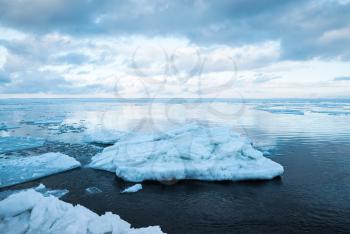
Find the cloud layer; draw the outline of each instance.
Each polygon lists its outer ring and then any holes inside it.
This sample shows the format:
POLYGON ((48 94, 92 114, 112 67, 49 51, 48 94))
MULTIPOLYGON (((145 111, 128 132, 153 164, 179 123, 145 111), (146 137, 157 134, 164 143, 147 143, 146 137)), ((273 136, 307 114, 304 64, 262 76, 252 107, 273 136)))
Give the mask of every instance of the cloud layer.
POLYGON ((350 90, 339 82, 346 83, 349 79, 341 79, 350 76, 350 47, 348 42, 350 38, 350 2, 343 0, 303 1, 299 0, 287 1, 268 0, 262 1, 245 0, 227 1, 184 0, 174 1, 157 0, 153 1, 145 0, 140 1, 82 0, 73 1, 65 0, 16 0, 10 1, 0 0, 0 93, 2 97, 13 96, 39 95, 134 97, 193 97, 210 96, 235 97, 238 93, 247 97, 331 97, 346 97, 350 90))

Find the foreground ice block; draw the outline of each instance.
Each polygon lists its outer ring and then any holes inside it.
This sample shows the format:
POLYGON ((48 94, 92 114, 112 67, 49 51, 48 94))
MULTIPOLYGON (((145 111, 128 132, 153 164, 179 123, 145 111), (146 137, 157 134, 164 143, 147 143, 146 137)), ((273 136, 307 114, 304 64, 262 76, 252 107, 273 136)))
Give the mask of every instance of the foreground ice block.
POLYGON ((81 166, 80 162, 69 156, 61 153, 47 153, 42 155, 8 158, 0 158, 0 188, 25 182, 37 179, 46 176, 79 167, 81 166))
POLYGON ((197 123, 190 123, 185 126, 162 133, 147 135, 140 133, 129 134, 110 147, 105 148, 102 152, 94 156, 90 164, 92 168, 105 170, 115 172, 117 176, 127 181, 136 182, 140 182, 146 180, 160 180, 160 181, 188 179, 209 180, 238 180, 271 179, 282 174, 284 170, 281 165, 263 156, 261 152, 253 148, 250 140, 244 137, 224 126, 213 126, 197 123))
POLYGON ((7 137, 0 137, 0 153, 4 153, 8 152, 21 150, 34 148, 42 146, 45 142, 45 140, 41 138, 23 137, 5 136, 7 137))
POLYGON ((80 205, 74 206, 68 203, 64 202, 53 196, 46 197, 32 189, 12 195, 0 202, 0 233, 48 233, 71 234, 90 234, 111 233, 116 234, 121 233, 156 234, 162 232, 159 226, 152 226, 145 228, 141 228, 137 229, 131 228, 130 224, 120 218, 118 215, 108 212, 101 216, 80 205))

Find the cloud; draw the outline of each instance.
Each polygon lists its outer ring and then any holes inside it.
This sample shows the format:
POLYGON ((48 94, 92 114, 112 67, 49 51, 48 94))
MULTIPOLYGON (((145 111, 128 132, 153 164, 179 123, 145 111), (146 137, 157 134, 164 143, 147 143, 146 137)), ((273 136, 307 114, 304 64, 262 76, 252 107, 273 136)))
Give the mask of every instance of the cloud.
POLYGON ((336 77, 335 76, 334 81, 350 81, 350 77, 336 77))
POLYGON ((9 83, 10 82, 10 78, 9 78, 8 74, 7 74, 4 72, 0 70, 0 84, 2 84, 2 85, 6 83, 9 83))
POLYGON ((172 1, 158 0, 154 1, 146 0, 139 1, 131 0, 114 1, 110 0, 79 0, 75 1, 63 0, 46 1, 42 0, 16 0, 10 1, 0 0, 0 24, 16 29, 38 34, 45 34, 55 32, 73 35, 87 36, 96 34, 120 36, 131 35, 160 36, 176 36, 189 38, 192 42, 203 45, 216 44, 238 45, 268 41, 281 41, 282 58, 303 60, 315 57, 336 57, 340 56, 344 59, 350 59, 350 53, 346 44, 333 42, 337 38, 348 38, 346 29, 350 27, 350 5, 347 1, 286 0, 288 1, 268 0, 264 1, 242 0, 231 1, 227 0, 218 1, 198 0, 188 1, 184 0, 172 1), (330 41, 326 46, 318 41, 330 41))
POLYGON ((350 40, 350 27, 346 27, 344 28, 336 29, 324 32, 320 38, 321 39, 319 39, 321 43, 325 43, 325 44, 333 42, 339 42, 343 41, 345 42, 350 40))
MULTIPOLYGON (((328 92, 334 94, 348 91, 331 80, 347 76, 350 58, 350 49, 348 45, 350 24, 350 3, 346 0, 331 1, 271 0, 260 1, 246 0, 229 1, 189 0, 170 1, 162 0, 124 0, 120 1, 104 0, 51 0, 16 0, 10 1, 0 0, 0 90, 2 94, 10 93, 71 94, 90 94, 99 92, 111 96, 115 95, 143 97, 149 95, 162 96, 188 96, 202 94, 199 89, 203 87, 207 95, 233 95, 233 91, 224 87, 229 84, 237 88, 246 95, 298 95, 297 90, 304 86, 319 92, 328 92)), ((306 90, 303 95, 308 95, 306 90)))
POLYGON ((57 56, 56 60, 58 63, 71 64, 80 65, 89 61, 89 57, 83 54, 77 53, 71 52, 73 53, 69 53, 62 55, 58 55, 58 58, 57 56))

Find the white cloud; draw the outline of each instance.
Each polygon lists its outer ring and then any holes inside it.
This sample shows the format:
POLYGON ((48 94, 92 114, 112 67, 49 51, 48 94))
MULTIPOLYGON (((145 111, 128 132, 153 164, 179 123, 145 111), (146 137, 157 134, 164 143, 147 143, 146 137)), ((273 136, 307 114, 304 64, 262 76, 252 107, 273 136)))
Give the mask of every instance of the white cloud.
MULTIPOLYGON (((41 79, 50 80, 44 78, 45 74, 49 74, 57 80, 59 76, 64 81, 58 90, 51 86, 49 92, 43 87, 42 91, 38 88, 38 97, 45 93, 52 96, 60 95, 65 96, 77 95, 82 96, 94 95, 109 97, 209 97, 236 97, 241 95, 247 98, 272 97, 292 97, 296 95, 310 96, 310 93, 322 95, 337 95, 350 90, 330 82, 334 77, 349 76, 349 63, 335 60, 330 61, 314 60, 296 62, 290 61, 280 62, 281 47, 279 41, 268 41, 261 43, 238 46, 218 45, 205 46, 192 43, 187 38, 170 36, 164 37, 149 37, 136 35, 119 37, 76 37, 55 33, 40 36, 24 35, 11 41, 11 47, 5 54, 0 50, 0 65, 10 76, 16 78, 7 86, 17 91, 19 96, 29 92, 16 87, 16 82, 24 88, 36 79, 32 76, 29 80, 27 74, 40 74, 41 79), (71 62, 67 59, 63 62, 57 59, 70 54, 81 55, 89 58, 77 64, 71 62), (63 93, 67 85, 73 87, 68 93, 63 93), (308 91, 299 91, 304 87, 308 87, 308 91)), ((1 92, 6 94, 6 87, 2 87, 1 92)))
POLYGON ((5 48, 1 46, 0 47, 0 70, 2 70, 5 63, 6 63, 7 57, 7 52, 6 48, 5 48))
POLYGON ((341 28, 333 30, 328 31, 322 34, 322 35, 319 39, 320 42, 323 43, 327 43, 343 41, 349 41, 350 39, 350 27, 343 27, 345 28, 341 28))

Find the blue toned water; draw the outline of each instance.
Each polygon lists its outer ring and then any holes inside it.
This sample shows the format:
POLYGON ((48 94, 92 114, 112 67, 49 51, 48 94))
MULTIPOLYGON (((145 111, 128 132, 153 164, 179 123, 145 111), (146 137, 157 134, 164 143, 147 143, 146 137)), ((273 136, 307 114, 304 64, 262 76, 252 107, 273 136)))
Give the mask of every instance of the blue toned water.
POLYGON ((61 199, 73 203, 79 203, 99 213, 113 211, 136 226, 159 225, 168 233, 269 233, 273 232, 300 233, 350 233, 350 100, 235 100, 213 99, 199 100, 187 99, 137 100, 93 99, 0 99, 0 137, 32 137, 36 139, 45 139, 44 145, 36 148, 6 150, 0 157, 18 157, 51 151, 59 151, 76 158, 85 165, 93 155, 102 150, 102 147, 83 143, 84 136, 104 131, 161 131, 175 125, 180 125, 188 121, 219 122, 252 139, 254 145, 264 151, 266 156, 281 164, 286 168, 282 177, 271 181, 249 182, 224 182, 216 183, 193 181, 179 182, 169 185, 156 182, 144 184, 144 189, 135 194, 123 195, 119 192, 129 185, 115 177, 113 173, 83 168, 55 175, 9 188, 12 189, 30 187, 41 182, 53 189, 67 189, 71 192, 61 199), (98 187, 102 193, 88 194, 84 191, 89 187, 98 187))

